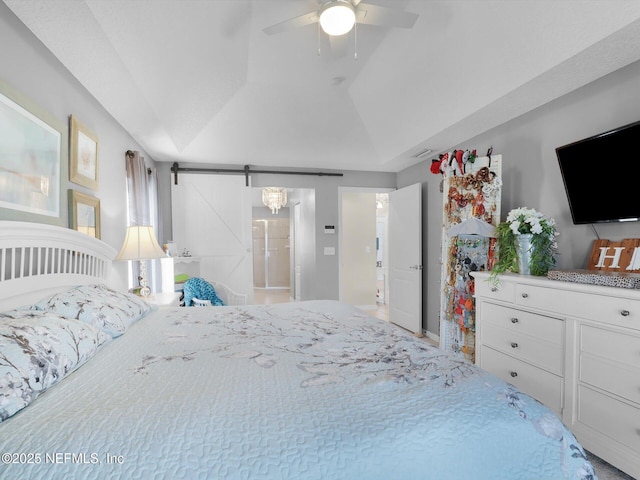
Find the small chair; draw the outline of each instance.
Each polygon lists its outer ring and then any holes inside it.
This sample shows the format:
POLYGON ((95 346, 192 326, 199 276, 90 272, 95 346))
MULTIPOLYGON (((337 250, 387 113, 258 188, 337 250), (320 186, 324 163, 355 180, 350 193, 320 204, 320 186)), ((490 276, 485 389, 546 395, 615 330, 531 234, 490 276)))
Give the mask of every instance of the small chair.
POLYGON ((200 299, 194 296, 191 300, 191 306, 198 307, 203 307, 212 306, 211 302, 210 300, 206 300, 200 299))
POLYGON ((226 304, 217 294, 213 285, 201 278, 194 277, 187 280, 183 285, 184 299, 184 306, 188 307, 193 306, 221 306, 226 304), (208 305, 202 303, 204 301, 208 302, 208 305))
POLYGON ((223 301, 227 305, 247 305, 248 301, 248 294, 241 294, 236 292, 223 283, 213 281, 209 283, 211 283, 214 287, 218 295, 223 301))

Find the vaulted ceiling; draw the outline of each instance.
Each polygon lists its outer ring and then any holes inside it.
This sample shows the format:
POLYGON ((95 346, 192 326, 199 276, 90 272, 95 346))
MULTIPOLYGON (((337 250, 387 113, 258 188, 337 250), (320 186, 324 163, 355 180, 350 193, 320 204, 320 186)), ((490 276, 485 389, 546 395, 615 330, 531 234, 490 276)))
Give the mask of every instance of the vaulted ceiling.
POLYGON ((363 0, 362 5, 371 4, 420 15, 412 28, 393 28, 360 24, 344 38, 332 41, 313 24, 269 35, 263 29, 281 21, 319 9, 319 0, 2 0, 156 161, 383 171, 400 170, 518 116, 640 58, 640 1, 628 0, 363 0), (429 148, 434 152, 421 159, 415 155, 429 148))

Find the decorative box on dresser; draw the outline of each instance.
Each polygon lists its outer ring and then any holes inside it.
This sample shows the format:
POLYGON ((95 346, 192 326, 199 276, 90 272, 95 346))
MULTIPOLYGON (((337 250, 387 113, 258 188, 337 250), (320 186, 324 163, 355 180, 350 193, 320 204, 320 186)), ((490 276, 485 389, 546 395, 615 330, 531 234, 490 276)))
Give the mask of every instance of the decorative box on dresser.
POLYGON ((509 274, 500 275, 497 284, 489 279, 489 272, 474 272, 476 307, 476 361, 479 366, 497 375, 557 411, 584 447, 618 468, 640 479, 640 290, 573 283, 532 276, 509 274))

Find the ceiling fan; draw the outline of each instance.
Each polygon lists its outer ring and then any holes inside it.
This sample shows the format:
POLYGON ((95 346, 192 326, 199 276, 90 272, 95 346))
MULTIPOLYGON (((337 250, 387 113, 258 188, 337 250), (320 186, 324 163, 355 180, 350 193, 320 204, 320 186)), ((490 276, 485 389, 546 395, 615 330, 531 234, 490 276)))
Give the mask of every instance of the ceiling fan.
POLYGON ((319 8, 315 10, 270 26, 263 29, 266 34, 277 34, 292 29, 312 24, 319 23, 323 31, 332 37, 344 35, 350 31, 356 23, 361 24, 400 28, 412 28, 419 15, 417 14, 371 4, 358 0, 318 0, 319 8))

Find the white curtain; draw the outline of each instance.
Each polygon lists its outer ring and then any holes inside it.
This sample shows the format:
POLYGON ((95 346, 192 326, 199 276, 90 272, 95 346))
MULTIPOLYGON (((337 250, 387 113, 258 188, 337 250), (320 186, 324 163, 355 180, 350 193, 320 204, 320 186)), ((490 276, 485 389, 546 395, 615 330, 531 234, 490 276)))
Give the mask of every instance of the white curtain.
MULTIPOLYGON (((159 231, 158 199, 157 190, 157 173, 156 169, 149 167, 145 164, 144 157, 140 156, 139 152, 130 150, 125 153, 126 161, 127 199, 128 207, 128 226, 145 225, 153 225, 157 240, 159 231)), ((154 260, 147 263, 147 279, 153 292, 160 291, 161 279, 159 261, 154 260)), ((131 267, 130 287, 138 286, 139 262, 133 262, 131 267)))
POLYGON ((126 169, 127 187, 128 209, 128 225, 132 226, 141 225, 151 225, 150 192, 151 191, 149 174, 151 170, 147 168, 144 161, 144 157, 140 156, 139 152, 129 150, 126 154, 126 169))

